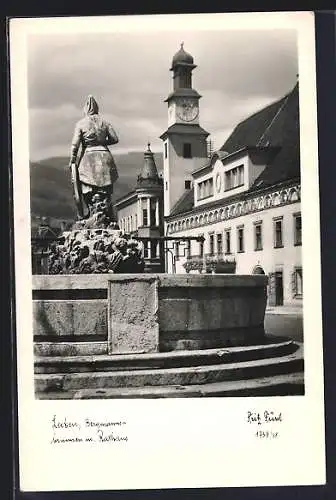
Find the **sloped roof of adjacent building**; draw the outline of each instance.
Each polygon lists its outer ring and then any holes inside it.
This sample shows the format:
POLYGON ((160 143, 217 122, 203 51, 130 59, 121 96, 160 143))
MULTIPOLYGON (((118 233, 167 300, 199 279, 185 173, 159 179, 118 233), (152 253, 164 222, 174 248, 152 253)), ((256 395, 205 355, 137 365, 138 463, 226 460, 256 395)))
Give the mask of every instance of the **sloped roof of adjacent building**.
MULTIPOLYGON (((291 92, 281 99, 259 111, 238 124, 220 149, 220 151, 230 154, 245 148, 266 147, 278 147, 279 151, 270 161, 262 172, 256 179, 246 194, 258 190, 291 180, 300 179, 300 145, 299 122, 299 87, 298 82, 291 92)), ((194 206, 194 198, 193 189, 183 194, 174 206, 171 212, 171 216, 178 215, 192 210, 194 206)))

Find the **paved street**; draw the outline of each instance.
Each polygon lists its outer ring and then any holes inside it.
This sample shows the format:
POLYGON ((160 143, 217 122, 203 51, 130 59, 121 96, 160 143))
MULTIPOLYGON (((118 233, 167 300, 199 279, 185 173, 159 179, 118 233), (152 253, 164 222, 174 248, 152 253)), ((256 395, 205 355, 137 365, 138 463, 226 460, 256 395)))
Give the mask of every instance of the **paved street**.
POLYGON ((265 330, 267 334, 278 336, 287 336, 297 341, 303 342, 303 317, 299 315, 287 315, 270 313, 266 313, 265 320, 265 330))

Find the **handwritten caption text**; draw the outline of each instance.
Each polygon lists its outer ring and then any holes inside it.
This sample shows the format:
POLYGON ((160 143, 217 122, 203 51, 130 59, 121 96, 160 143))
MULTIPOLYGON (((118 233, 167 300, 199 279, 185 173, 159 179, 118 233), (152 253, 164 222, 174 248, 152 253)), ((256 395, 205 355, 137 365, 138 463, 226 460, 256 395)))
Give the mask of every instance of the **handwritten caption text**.
POLYGON ((121 420, 112 420, 106 419, 96 420, 88 417, 80 419, 70 419, 66 417, 58 417, 54 414, 51 423, 51 429, 52 433, 51 444, 75 443, 95 443, 99 444, 108 443, 120 444, 127 443, 128 441, 126 422, 121 420))

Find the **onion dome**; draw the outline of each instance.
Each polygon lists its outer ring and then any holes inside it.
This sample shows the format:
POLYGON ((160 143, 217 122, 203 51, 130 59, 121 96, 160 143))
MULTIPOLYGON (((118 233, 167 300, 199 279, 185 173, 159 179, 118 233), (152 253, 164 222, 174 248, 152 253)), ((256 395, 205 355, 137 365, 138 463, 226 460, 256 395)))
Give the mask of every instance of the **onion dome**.
POLYGON ((174 56, 172 62, 172 67, 173 67, 179 64, 186 65, 192 65, 194 64, 194 60, 192 56, 184 50, 184 43, 182 42, 179 50, 174 56))

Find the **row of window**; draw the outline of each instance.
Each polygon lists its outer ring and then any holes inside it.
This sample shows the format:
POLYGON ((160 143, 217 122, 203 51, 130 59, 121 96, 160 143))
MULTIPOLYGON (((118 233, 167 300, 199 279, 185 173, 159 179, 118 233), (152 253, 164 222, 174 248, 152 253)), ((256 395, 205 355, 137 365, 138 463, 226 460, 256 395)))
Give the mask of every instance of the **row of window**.
MULTIPOLYGON (((225 172, 225 176, 224 191, 228 191, 244 185, 244 166, 240 165, 229 170, 225 172)), ((207 179, 202 181, 197 184, 197 199, 200 200, 204 199, 208 197, 213 196, 214 192, 214 185, 213 176, 207 179)), ((221 188, 221 176, 217 173, 216 182, 216 188, 219 192, 221 188)))
POLYGON ((214 192, 213 180, 212 176, 211 178, 205 180, 197 184, 197 199, 200 200, 204 199, 210 196, 213 196, 214 192))
POLYGON ((156 203, 155 199, 153 202, 151 199, 150 205, 150 209, 149 212, 147 208, 143 208, 142 213, 142 226, 146 227, 147 226, 156 226, 156 203))
MULTIPOLYGON (((142 214, 141 225, 146 227, 149 226, 156 226, 156 218, 157 202, 155 198, 150 198, 149 207, 149 211, 147 205, 147 199, 144 200, 145 207, 142 208, 142 214)), ((120 225, 122 232, 129 233, 138 229, 138 218, 136 214, 123 218, 120 221, 120 225)))
MULTIPOLYGON (((232 248, 231 229, 224 230, 224 239, 223 237, 223 233, 209 233, 209 254, 215 254, 215 242, 216 244, 216 254, 232 254, 232 248)), ((283 220, 282 216, 277 218, 273 219, 274 243, 274 248, 281 248, 284 246, 283 237, 283 220)), ((254 222, 254 250, 257 251, 263 250, 263 225, 262 221, 254 222)), ((302 244, 302 227, 301 214, 293 214, 294 230, 294 245, 298 246, 302 244)), ((237 252, 240 253, 245 251, 245 237, 244 226, 242 225, 237 227, 237 252)), ((204 250, 204 243, 200 242, 200 255, 203 256, 204 250)))
POLYGON ((245 166, 241 165, 225 172, 225 183, 224 190, 227 191, 238 187, 244 185, 244 167, 245 166))
POLYGON ((146 259, 151 258, 149 259, 154 259, 158 257, 159 257, 160 252, 158 243, 154 241, 143 242, 143 257, 146 259))
POLYGON ((137 214, 136 214, 125 217, 120 220, 120 229, 125 233, 131 233, 131 232, 136 230, 137 228, 137 214))
MULTIPOLYGON (((184 189, 186 190, 190 190, 192 187, 192 182, 189 180, 185 180, 184 183, 184 189)), ((165 190, 168 190, 168 183, 166 180, 165 185, 165 190)))

